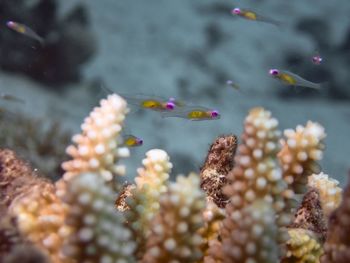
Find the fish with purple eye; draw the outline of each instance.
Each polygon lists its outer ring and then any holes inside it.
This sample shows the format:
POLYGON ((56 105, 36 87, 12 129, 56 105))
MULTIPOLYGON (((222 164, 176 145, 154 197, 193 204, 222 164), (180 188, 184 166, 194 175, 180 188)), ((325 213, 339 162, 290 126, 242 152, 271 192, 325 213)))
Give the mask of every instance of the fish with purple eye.
POLYGON ((307 80, 293 73, 286 70, 272 69, 269 70, 269 75, 283 83, 283 84, 291 86, 298 86, 311 88, 315 89, 319 89, 321 88, 321 84, 319 83, 315 83, 307 80))
POLYGON ((262 22, 272 24, 278 27, 282 26, 281 25, 281 22, 271 18, 264 16, 263 16, 252 10, 246 9, 244 9, 236 7, 237 8, 232 9, 231 12, 232 15, 236 15, 245 19, 253 21, 262 22))
POLYGON ((190 120, 194 121, 213 120, 220 119, 221 116, 218 110, 211 109, 201 106, 186 106, 176 109, 172 111, 162 113, 162 117, 176 117, 190 120))

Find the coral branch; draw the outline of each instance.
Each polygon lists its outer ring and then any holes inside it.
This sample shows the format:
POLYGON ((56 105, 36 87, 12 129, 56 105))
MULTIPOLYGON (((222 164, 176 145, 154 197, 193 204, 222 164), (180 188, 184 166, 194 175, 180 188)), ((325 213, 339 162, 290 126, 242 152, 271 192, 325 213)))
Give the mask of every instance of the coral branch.
POLYGON ((288 231, 290 238, 287 242, 287 250, 286 257, 282 259, 281 263, 320 263, 320 256, 322 255, 323 251, 321 244, 317 237, 310 231, 303 229, 294 228, 288 231))
POLYGON ((305 127, 298 125, 295 131, 290 129, 284 131, 285 139, 282 140, 282 149, 278 155, 283 171, 283 176, 288 185, 289 195, 298 194, 305 194, 307 191, 308 176, 314 173, 319 173, 320 168, 317 162, 322 159, 323 154, 322 150, 324 149, 323 141, 326 136, 324 129, 320 124, 309 121, 305 127))
POLYGON ((116 94, 112 94, 106 99, 101 100, 100 107, 96 107, 85 120, 81 127, 83 133, 73 136, 73 141, 77 146, 71 145, 65 150, 73 159, 62 164, 62 167, 66 172, 63 179, 68 180, 80 173, 89 172, 99 173, 107 182, 111 182, 115 175, 123 175, 125 172, 125 167, 120 165, 115 165, 119 158, 130 156, 128 148, 118 148, 118 141, 122 128, 123 122, 128 111, 126 101, 116 94))
POLYGON ((323 263, 346 263, 350 262, 350 204, 350 173, 349 176, 349 181, 344 192, 340 206, 334 211, 330 218, 326 242, 324 246, 325 254, 321 261, 323 263))
POLYGON ((203 223, 202 214, 205 202, 204 195, 199 186, 200 181, 197 175, 192 174, 187 178, 181 176, 177 177, 177 182, 170 184, 168 192, 161 196, 160 201, 160 210, 152 223, 152 232, 148 240, 146 253, 142 262, 147 263, 180 262, 197 262, 201 257, 200 244, 201 246, 201 237, 197 232, 203 223))
POLYGON ((154 149, 146 152, 146 157, 143 161, 144 168, 138 168, 138 175, 135 179, 136 187, 130 191, 130 197, 125 201, 130 209, 126 211, 126 217, 128 222, 128 226, 132 231, 137 243, 136 255, 140 258, 143 254, 147 238, 150 233, 150 226, 154 216, 159 210, 159 199, 161 194, 167 192, 167 182, 172 165, 169 161, 169 156, 165 151, 158 149, 154 149))
POLYGON ((208 154, 203 166, 200 171, 201 183, 201 187, 207 194, 209 201, 212 200, 218 207, 223 208, 228 203, 228 199, 222 192, 222 187, 227 184, 227 176, 228 172, 232 170, 234 163, 234 156, 236 151, 237 145, 237 140, 236 136, 232 135, 225 136, 221 136, 216 139, 211 146, 208 152, 208 154))
POLYGON ((341 201, 342 192, 342 188, 338 187, 339 183, 338 181, 329 177, 328 175, 321 172, 320 174, 314 174, 308 177, 308 185, 315 188, 319 191, 322 208, 325 215, 325 216, 329 217, 332 212, 338 207, 341 201))
POLYGON ((223 227, 221 229, 221 244, 217 243, 211 246, 209 251, 213 259, 206 261, 207 262, 222 262, 229 263, 233 262, 238 263, 254 262, 275 263, 277 262, 279 255, 279 248, 276 242, 278 231, 278 227, 274 224, 275 220, 275 214, 274 210, 268 202, 261 200, 257 200, 250 204, 239 210, 234 209, 229 203, 226 207, 227 216, 223 223, 223 227))
POLYGON ((67 225, 72 229, 71 233, 64 243, 63 250, 63 254, 79 262, 134 262, 132 255, 135 246, 131 240, 131 232, 123 227, 123 216, 114 207, 114 201, 112 189, 107 186, 99 175, 91 173, 87 173, 76 177, 72 180, 68 186, 66 195, 64 200, 68 207, 68 212, 66 220, 67 225))

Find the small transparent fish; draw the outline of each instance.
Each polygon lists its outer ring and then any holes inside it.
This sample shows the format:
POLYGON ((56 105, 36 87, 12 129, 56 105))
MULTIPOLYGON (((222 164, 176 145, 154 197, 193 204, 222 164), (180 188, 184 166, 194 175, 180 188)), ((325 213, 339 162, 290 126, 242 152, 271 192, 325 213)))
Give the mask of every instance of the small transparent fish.
POLYGON ((8 21, 6 24, 9 28, 19 33, 36 40, 40 42, 43 46, 44 43, 44 39, 41 37, 29 27, 23 24, 18 23, 13 21, 8 21))
POLYGON ((246 19, 249 20, 262 22, 272 24, 279 27, 280 25, 281 27, 281 22, 261 15, 253 11, 248 9, 244 9, 236 7, 237 8, 232 9, 231 12, 232 15, 236 15, 246 19))
POLYGON ((316 83, 306 80, 299 76, 286 70, 273 69, 269 69, 269 74, 274 78, 279 80, 284 84, 294 86, 299 86, 311 88, 315 89, 319 89, 321 88, 321 84, 320 83, 316 83))
POLYGON ((155 96, 141 96, 141 95, 133 97, 126 96, 122 95, 122 97, 123 97, 127 100, 128 104, 136 106, 143 109, 147 109, 155 111, 163 112, 164 111, 170 111, 174 110, 176 106, 175 102, 168 100, 155 96))
POLYGON ((15 96, 8 94, 0 94, 0 98, 4 100, 12 101, 21 103, 25 103, 23 102, 25 101, 15 96))
POLYGON ((227 85, 235 89, 236 90, 240 91, 240 86, 236 83, 231 80, 227 80, 226 83, 227 85))
POLYGON ((143 140, 140 138, 130 134, 129 134, 122 136, 123 145, 127 146, 128 147, 134 147, 141 146, 143 144, 143 140))
POLYGON ((220 119, 220 114, 218 110, 215 110, 200 106, 186 106, 184 107, 179 109, 175 109, 175 110, 162 113, 163 118, 164 117, 175 117, 187 119, 194 121, 211 120, 220 119))
POLYGON ((313 55, 311 60, 314 65, 320 65, 322 63, 323 59, 319 53, 317 52, 316 51, 315 55, 313 55))

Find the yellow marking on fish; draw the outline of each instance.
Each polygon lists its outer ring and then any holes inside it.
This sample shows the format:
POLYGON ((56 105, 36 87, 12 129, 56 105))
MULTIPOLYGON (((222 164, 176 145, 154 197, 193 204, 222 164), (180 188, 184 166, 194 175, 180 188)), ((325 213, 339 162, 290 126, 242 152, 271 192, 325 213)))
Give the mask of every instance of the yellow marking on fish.
POLYGON ((295 85, 297 81, 296 80, 296 79, 288 74, 284 73, 281 73, 279 77, 284 83, 291 85, 295 85))
POLYGON ((253 20, 257 20, 257 14, 251 11, 247 11, 243 13, 243 16, 248 19, 253 20))
POLYGON ((187 115, 188 118, 191 119, 198 119, 205 118, 209 117, 208 113, 204 111, 195 110, 190 112, 187 115))
POLYGON ((154 100, 144 100, 143 102, 142 100, 141 106, 145 108, 162 108, 163 105, 159 102, 154 100))
POLYGON ((23 25, 19 25, 17 24, 15 28, 17 31, 18 32, 23 34, 26 33, 26 29, 23 25))
POLYGON ((128 138, 124 141, 125 146, 126 145, 129 146, 134 146, 138 143, 137 142, 136 138, 130 137, 128 138))

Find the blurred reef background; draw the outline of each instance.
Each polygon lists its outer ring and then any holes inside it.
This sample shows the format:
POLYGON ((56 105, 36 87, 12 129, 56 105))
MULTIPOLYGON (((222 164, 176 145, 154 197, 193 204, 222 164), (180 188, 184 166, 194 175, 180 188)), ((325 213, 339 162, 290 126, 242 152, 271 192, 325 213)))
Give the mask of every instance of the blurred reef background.
MULTIPOLYGON (((143 94, 177 98, 197 104, 218 109, 222 115, 220 120, 197 122, 174 118, 163 119, 156 113, 145 111, 133 111, 128 115, 126 130, 144 139, 144 146, 132 150, 133 157, 126 160, 128 166, 137 167, 147 150, 154 148, 166 149, 175 165, 173 174, 199 170, 211 142, 220 134, 241 134, 243 121, 250 107, 261 106, 271 111, 280 123, 281 128, 294 127, 309 120, 321 123, 327 132, 325 155, 321 164, 322 170, 345 185, 347 172, 349 168, 350 144, 349 136, 350 126, 350 4, 349 0, 292 1, 260 0, 241 1, 183 0, 116 1, 112 0, 94 1, 15 0, 11 1, 0 0, 0 92, 24 99, 24 104, 1 100, 1 132, 0 139, 1 147, 9 147, 43 173, 50 170, 52 178, 59 178, 61 173, 59 165, 64 158, 70 135, 79 131, 81 121, 106 93, 101 85, 115 92, 128 95, 143 94), (267 75, 270 68, 287 69, 314 82, 328 82, 322 91, 285 87, 267 75), (249 8, 283 22, 281 28, 262 23, 256 23, 233 17, 229 11, 236 6, 249 8), (8 20, 18 21, 29 26, 46 40, 44 46, 9 29, 5 25, 8 20), (317 49, 324 59, 322 65, 316 66, 311 63, 311 58, 317 49), (225 85, 228 78, 241 85, 241 93, 225 85)), ((131 169, 130 180, 134 176, 131 169)))

